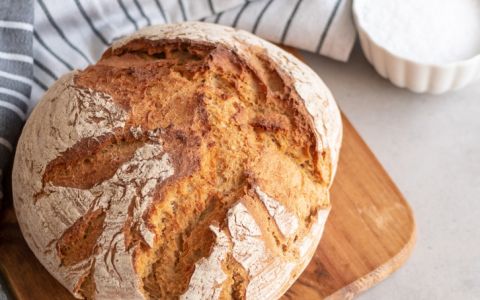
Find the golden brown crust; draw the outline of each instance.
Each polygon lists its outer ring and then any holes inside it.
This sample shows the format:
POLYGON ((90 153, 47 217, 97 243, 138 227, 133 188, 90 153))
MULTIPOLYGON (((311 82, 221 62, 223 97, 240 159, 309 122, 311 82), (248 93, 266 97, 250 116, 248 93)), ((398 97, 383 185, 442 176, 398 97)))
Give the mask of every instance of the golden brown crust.
MULTIPOLYGON (((109 109, 107 115, 91 112, 90 122, 106 122, 114 114, 121 114, 122 124, 107 131, 79 139, 45 164, 41 174, 41 190, 34 195, 44 206, 60 195, 66 196, 73 206, 82 203, 82 209, 88 209, 74 222, 65 219, 66 228, 56 240, 58 258, 65 267, 82 265, 82 273, 66 285, 82 298, 114 296, 104 276, 116 276, 120 282, 130 282, 136 291, 122 290, 122 297, 162 299, 191 298, 251 298, 277 296, 303 268, 318 240, 309 237, 324 221, 318 213, 329 208, 328 189, 333 175, 330 151, 319 137, 318 127, 296 86, 296 81, 261 46, 244 44, 249 50, 248 60, 233 47, 220 43, 181 38, 159 39, 138 38, 108 50, 97 64, 75 74, 72 85, 76 89, 108 96, 109 109), (102 188, 116 188, 124 190, 110 200, 102 195, 102 188), (166 174, 157 180, 149 179, 153 174, 154 167, 166 174), (129 269, 128 256, 132 262, 131 271, 118 271, 115 257, 121 257, 120 270, 129 269), (112 261, 97 261, 100 253, 112 261), (274 280, 270 289, 264 286, 268 280, 274 280), (130 173, 140 174, 141 178, 130 178, 130 173), (115 219, 111 212, 118 210, 119 218, 115 219), (135 274, 124 278, 124 272, 135 274)), ((80 98, 83 107, 90 107, 90 98, 80 98)))
MULTIPOLYGON (((194 264, 199 258, 208 256, 214 240, 208 226, 214 221, 221 222, 224 218, 226 211, 239 197, 248 197, 244 200, 253 211, 256 202, 256 211, 263 212, 257 200, 246 201, 252 198, 251 181, 260 181, 267 191, 288 203, 290 194, 302 192, 285 190, 285 196, 276 193, 276 186, 298 188, 302 185, 290 185, 293 179, 290 168, 283 168, 285 156, 277 157, 276 151, 259 148, 246 144, 252 149, 237 149, 247 152, 255 163, 243 163, 220 166, 205 159, 209 153, 222 152, 213 156, 216 160, 242 158, 240 153, 221 147, 235 133, 218 131, 219 121, 231 122, 228 113, 222 111, 216 116, 209 101, 225 102, 232 101, 236 106, 235 121, 246 133, 243 138, 272 138, 286 152, 311 172, 310 177, 321 186, 321 172, 318 168, 314 126, 301 101, 292 86, 291 81, 282 79, 273 63, 269 62, 260 52, 256 61, 246 62, 225 47, 193 42, 135 40, 122 47, 107 53, 99 63, 76 76, 76 84, 81 87, 95 90, 112 95, 114 101, 129 109, 128 125, 149 130, 160 128, 174 133, 172 138, 165 138, 165 147, 177 163, 175 175, 162 184, 155 201, 164 201, 170 197, 180 198, 187 197, 193 200, 180 203, 173 213, 185 216, 190 224, 180 225, 175 217, 163 214, 163 234, 155 255, 160 258, 152 263, 150 273, 144 279, 145 292, 152 298, 164 298, 177 297, 185 292, 194 269, 194 264), (228 177, 235 182, 238 197, 226 199, 225 195, 207 195, 215 191, 214 187, 208 188, 209 181, 218 181, 218 174, 208 174, 214 168, 226 173, 232 166, 237 171, 228 177), (189 184, 204 190, 198 198, 207 198, 194 204, 195 199, 183 194, 180 189, 189 184), (209 211, 205 206, 214 206, 216 202, 224 202, 224 208, 217 206, 209 211), (203 178, 195 182, 186 178, 193 176, 203 178), (245 111, 244 120, 237 117, 240 111, 245 111), (198 171, 201 158, 204 162, 203 170, 198 171), (265 165, 259 160, 254 157, 265 158, 265 165), (236 97, 240 98, 235 101, 229 98, 236 97), (271 165, 278 160, 279 165, 271 165), (277 171, 272 174, 269 169, 277 171)), ((272 220, 269 231, 276 232, 277 241, 267 233, 264 238, 270 245, 281 243, 280 247, 288 249, 288 245, 279 241, 281 236, 272 220)), ((311 191, 309 206, 324 206, 320 199, 316 200, 315 193, 319 193, 318 188, 311 191)), ((308 207, 300 211, 306 220, 315 208, 308 207)), ((268 214, 264 211, 257 219, 268 219, 268 214)), ((246 293, 237 287, 235 293, 246 293)), ((239 286, 239 278, 231 284, 239 286)), ((288 165, 294 169, 296 164, 288 165)))
POLYGON ((101 210, 96 210, 87 213, 74 223, 70 228, 66 230, 62 236, 57 242, 57 251, 62 264, 68 266, 73 265, 87 258, 92 255, 93 251, 95 251, 96 241, 101 233, 105 217, 105 213, 101 210))
POLYGON ((71 187, 83 189, 88 189, 92 187, 96 184, 112 177, 120 165, 132 158, 134 153, 145 141, 135 139, 130 133, 125 134, 113 134, 92 138, 84 139, 70 148, 48 164, 43 175, 43 184, 50 183, 54 185, 71 187), (100 169, 95 166, 102 166, 100 169))

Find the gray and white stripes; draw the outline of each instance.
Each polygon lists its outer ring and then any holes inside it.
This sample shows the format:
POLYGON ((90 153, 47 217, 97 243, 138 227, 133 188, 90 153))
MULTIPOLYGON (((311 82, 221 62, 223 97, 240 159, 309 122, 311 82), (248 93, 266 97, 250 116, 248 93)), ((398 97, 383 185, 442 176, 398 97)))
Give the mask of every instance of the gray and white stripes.
MULTIPOLYGON (((27 115, 28 110, 31 105, 30 99, 32 84, 32 66, 33 62, 32 51, 33 13, 33 5, 32 0, 27 1, 0 1, 0 183, 4 174, 4 170, 8 168, 15 144, 27 115)), ((4 197, 0 187, 0 199, 4 197)))
POLYGON ((8 165, 23 123, 31 110, 49 86, 62 75, 73 69, 81 69, 96 61, 111 42, 144 26, 189 20, 199 20, 218 23, 250 31, 273 42, 284 44, 328 56, 343 61, 347 60, 356 38, 351 16, 351 0, 64 0, 0 0, 0 174, 8 165))

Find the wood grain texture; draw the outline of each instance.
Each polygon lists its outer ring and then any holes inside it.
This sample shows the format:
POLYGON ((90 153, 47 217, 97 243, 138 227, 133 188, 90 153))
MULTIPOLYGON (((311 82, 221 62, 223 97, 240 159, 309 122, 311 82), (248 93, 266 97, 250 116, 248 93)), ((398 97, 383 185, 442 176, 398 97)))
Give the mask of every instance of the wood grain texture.
MULTIPOLYGON (((344 128, 344 137, 337 174, 331 192, 332 204, 333 208, 328 219, 323 237, 313 259, 305 271, 282 299, 350 299, 384 279, 403 264, 411 253, 415 240, 415 223, 410 207, 378 161, 347 119, 343 116, 344 128)), ((4 210, 0 215, 0 271, 6 279, 14 296, 19 300, 36 299, 40 300, 75 299, 42 266, 28 247, 21 234, 12 207, 4 210)), ((286 49, 296 54, 295 50, 286 49)))

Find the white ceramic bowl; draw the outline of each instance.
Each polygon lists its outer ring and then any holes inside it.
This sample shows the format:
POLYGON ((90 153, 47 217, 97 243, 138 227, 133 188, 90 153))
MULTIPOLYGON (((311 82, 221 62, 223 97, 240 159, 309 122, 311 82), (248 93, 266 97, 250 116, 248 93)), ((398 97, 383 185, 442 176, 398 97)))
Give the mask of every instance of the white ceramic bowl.
POLYGON ((361 20, 358 16, 359 1, 353 0, 353 12, 355 23, 357 28, 362 49, 368 61, 373 65, 375 69, 382 77, 387 78, 395 85, 403 88, 407 88, 413 92, 439 94, 449 91, 461 88, 480 79, 480 53, 472 58, 452 63, 440 64, 427 64, 401 57, 393 53, 372 39, 372 38, 362 25, 361 20))

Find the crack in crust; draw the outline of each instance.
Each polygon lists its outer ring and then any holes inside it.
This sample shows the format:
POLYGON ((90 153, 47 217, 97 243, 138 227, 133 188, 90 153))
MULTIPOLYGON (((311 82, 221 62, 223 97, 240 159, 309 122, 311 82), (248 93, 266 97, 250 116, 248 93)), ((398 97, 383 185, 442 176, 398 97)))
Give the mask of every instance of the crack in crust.
POLYGON ((43 178, 44 184, 49 183, 53 185, 83 189, 90 189, 95 185, 104 181, 112 177, 120 166, 131 159, 138 148, 145 143, 145 139, 135 139, 132 133, 122 134, 113 134, 84 139, 63 153, 47 165, 43 178), (97 166, 102 166, 102 168, 97 168, 97 166))

